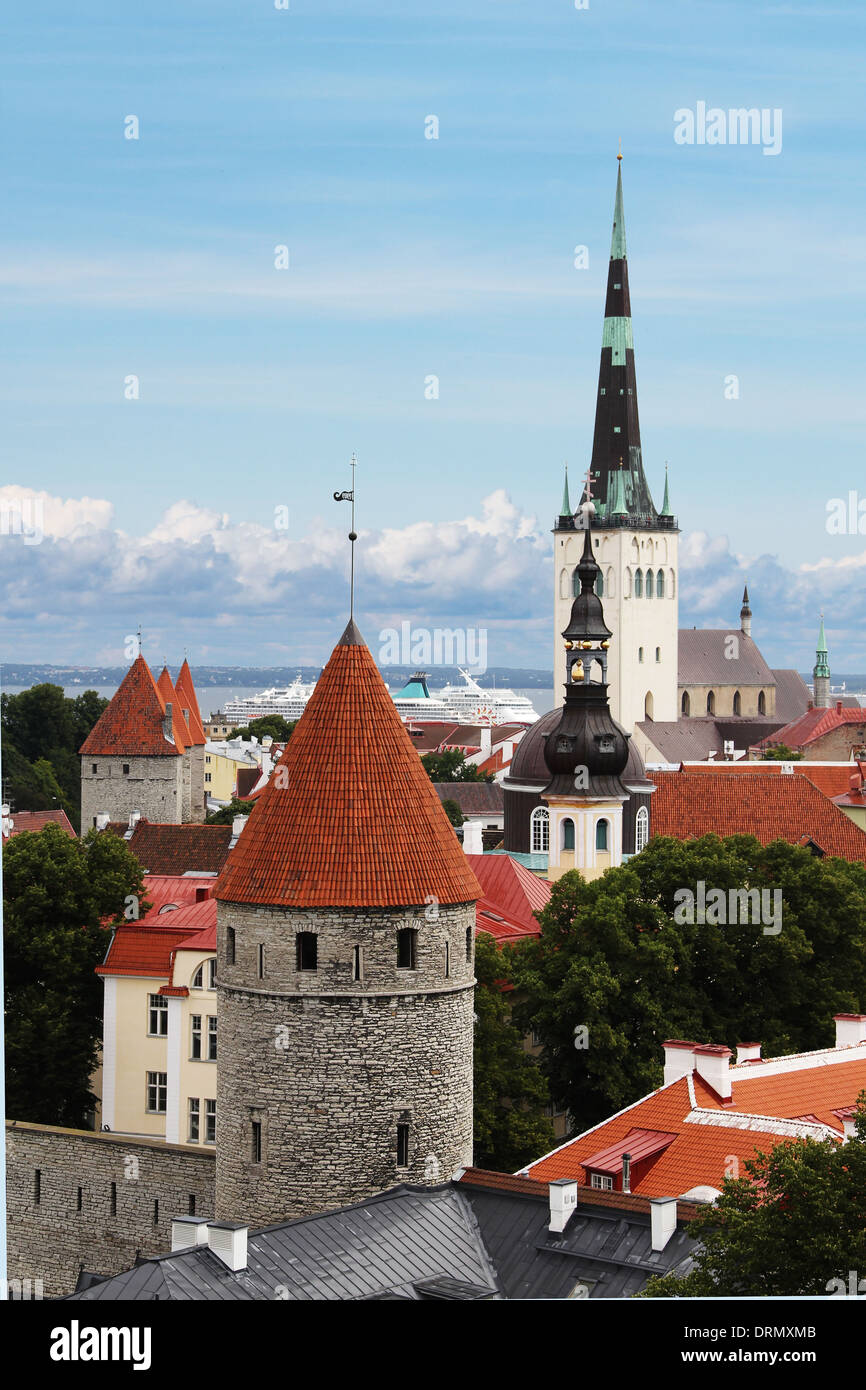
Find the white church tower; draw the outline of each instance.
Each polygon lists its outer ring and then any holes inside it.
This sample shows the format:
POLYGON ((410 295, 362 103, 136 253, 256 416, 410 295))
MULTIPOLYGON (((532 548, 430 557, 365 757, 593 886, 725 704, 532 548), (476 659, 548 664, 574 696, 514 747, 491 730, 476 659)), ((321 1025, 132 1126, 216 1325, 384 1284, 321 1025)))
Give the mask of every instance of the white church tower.
MULTIPOLYGON (((614 719, 630 734, 642 720, 673 721, 678 720, 678 526, 670 508, 667 476, 661 512, 655 508, 643 470, 638 411, 620 163, 618 171, 593 447, 588 479, 595 514, 593 521, 593 550, 600 572, 596 587, 612 632, 608 670, 610 709, 614 719)), ((560 635, 568 623, 573 601, 580 588, 576 573, 584 542, 582 511, 572 512, 567 476, 562 508, 554 529, 555 608, 554 690, 561 705, 566 678, 566 663, 560 635)), ((577 502, 588 500, 586 484, 577 502)))

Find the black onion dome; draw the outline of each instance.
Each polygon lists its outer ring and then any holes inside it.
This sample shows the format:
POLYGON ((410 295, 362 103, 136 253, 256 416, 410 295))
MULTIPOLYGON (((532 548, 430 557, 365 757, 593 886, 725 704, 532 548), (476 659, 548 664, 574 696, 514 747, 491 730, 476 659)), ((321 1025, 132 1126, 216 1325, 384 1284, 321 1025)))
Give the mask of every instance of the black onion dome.
POLYGON ((584 522, 586 527, 583 552, 576 570, 582 588, 573 601, 569 622, 562 636, 572 643, 584 640, 601 641, 609 639, 613 633, 605 624, 602 601, 594 590, 600 570, 593 553, 589 517, 585 515, 584 522))
POLYGON ((573 794, 576 788, 575 775, 578 769, 586 769, 588 784, 584 789, 596 794, 623 794, 621 776, 627 765, 629 753, 629 737, 613 719, 609 710, 606 687, 595 683, 568 686, 565 704, 558 721, 550 731, 545 743, 544 757, 551 779, 545 790, 551 794, 566 795, 573 794))
MULTIPOLYGON (((546 738, 558 723, 562 712, 560 708, 554 708, 546 713, 527 730, 516 747, 504 785, 506 792, 516 784, 540 791, 550 781, 550 771, 545 760, 545 750, 546 738)), ((654 787, 646 773, 643 759, 637 746, 632 739, 628 739, 628 759, 619 780, 629 789, 649 792, 654 787)), ((616 722, 612 722, 625 739, 625 732, 616 722)))

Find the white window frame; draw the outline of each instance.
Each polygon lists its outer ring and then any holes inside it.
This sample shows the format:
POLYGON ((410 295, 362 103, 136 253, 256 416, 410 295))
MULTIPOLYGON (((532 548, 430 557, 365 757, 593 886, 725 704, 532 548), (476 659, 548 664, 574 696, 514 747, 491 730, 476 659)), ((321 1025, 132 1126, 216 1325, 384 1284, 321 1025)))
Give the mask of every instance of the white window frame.
POLYGON ((202 1028, 202 1014, 190 1014, 190 1060, 202 1060, 203 1056, 202 1043, 203 1039, 202 1028))
POLYGON ((549 853, 550 821, 549 810, 545 807, 540 806, 533 809, 530 819, 530 853, 549 853))
POLYGON ((200 1142, 201 1128, 200 1124, 201 1116, 200 1098, 188 1097, 188 1142, 195 1143, 200 1142))
POLYGON ((593 1172, 590 1176, 590 1187, 597 1190, 609 1191, 613 1191, 613 1176, 593 1172))
POLYGON ((163 1072, 150 1071, 146 1073, 146 1114, 165 1114, 167 1105, 167 1073, 163 1072), (155 1101, 155 1105, 151 1105, 152 1096, 155 1101))
POLYGON ((217 1015, 207 1016, 207 1060, 212 1061, 216 1061, 217 1057, 217 1015))
POLYGON ((208 985, 208 989, 212 991, 216 989, 217 985, 216 975, 217 963, 216 957, 212 957, 207 961, 208 985))
POLYGON ((635 824, 635 852, 640 853, 645 847, 649 839, 649 813, 647 807, 640 807, 637 812, 635 824))
POLYGON ((214 1144, 216 1136, 216 1099, 205 1099, 205 1135, 204 1142, 210 1144, 214 1144))
POLYGON ((148 1037, 168 1037, 168 1001, 166 997, 158 994, 148 994, 148 1037))

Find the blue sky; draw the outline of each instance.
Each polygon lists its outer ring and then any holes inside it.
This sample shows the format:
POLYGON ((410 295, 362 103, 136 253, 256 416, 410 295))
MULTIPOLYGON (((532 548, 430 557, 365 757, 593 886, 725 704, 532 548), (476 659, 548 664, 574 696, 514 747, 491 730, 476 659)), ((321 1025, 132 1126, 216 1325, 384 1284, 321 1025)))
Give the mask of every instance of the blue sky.
POLYGON ((49 0, 3 21, 0 138, 5 215, 0 230, 2 484, 45 494, 50 533, 39 546, 0 536, 1 644, 13 660, 109 660, 139 621, 172 656, 187 645, 192 660, 277 662, 325 657, 344 618, 345 521, 330 493, 349 484, 348 456, 358 453, 359 612, 367 633, 400 620, 488 627, 491 664, 548 665, 552 635, 547 533, 559 501, 563 460, 579 475, 590 453, 618 138, 623 139, 626 216, 645 468, 659 499, 666 460, 684 539, 681 624, 724 625, 735 620, 743 578, 749 578, 757 638, 773 664, 811 665, 818 610, 825 606, 834 667, 866 670, 860 597, 864 538, 827 534, 827 501, 866 487, 863 463, 863 6, 594 0, 581 12, 568 2, 358 3, 180 0, 141 7, 49 0), (675 110, 707 106, 782 109, 783 145, 775 158, 752 146, 679 146, 673 139, 675 110), (589 269, 574 269, 574 245, 589 247, 589 269), (274 269, 275 246, 289 247, 289 270, 274 269), (288 507, 288 531, 274 532, 275 507, 288 507), (739 377, 739 400, 724 399, 725 377, 739 377), (127 376, 139 377, 139 400, 123 399, 127 376), (423 138, 428 114, 439 117, 439 140, 423 138), (123 138, 127 115, 139 119, 139 140, 123 138), (428 376, 439 377, 439 399, 424 399, 428 376))

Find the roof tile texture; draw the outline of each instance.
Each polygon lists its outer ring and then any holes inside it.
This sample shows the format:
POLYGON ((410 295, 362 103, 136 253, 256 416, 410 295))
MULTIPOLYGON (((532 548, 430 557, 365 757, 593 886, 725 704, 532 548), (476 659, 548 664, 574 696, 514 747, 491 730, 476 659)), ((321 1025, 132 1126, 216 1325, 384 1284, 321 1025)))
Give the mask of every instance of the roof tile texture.
POLYGON ((84 756, 179 756, 184 748, 165 738, 163 730, 164 703, 145 660, 140 654, 133 663, 110 702, 79 751, 84 756))

